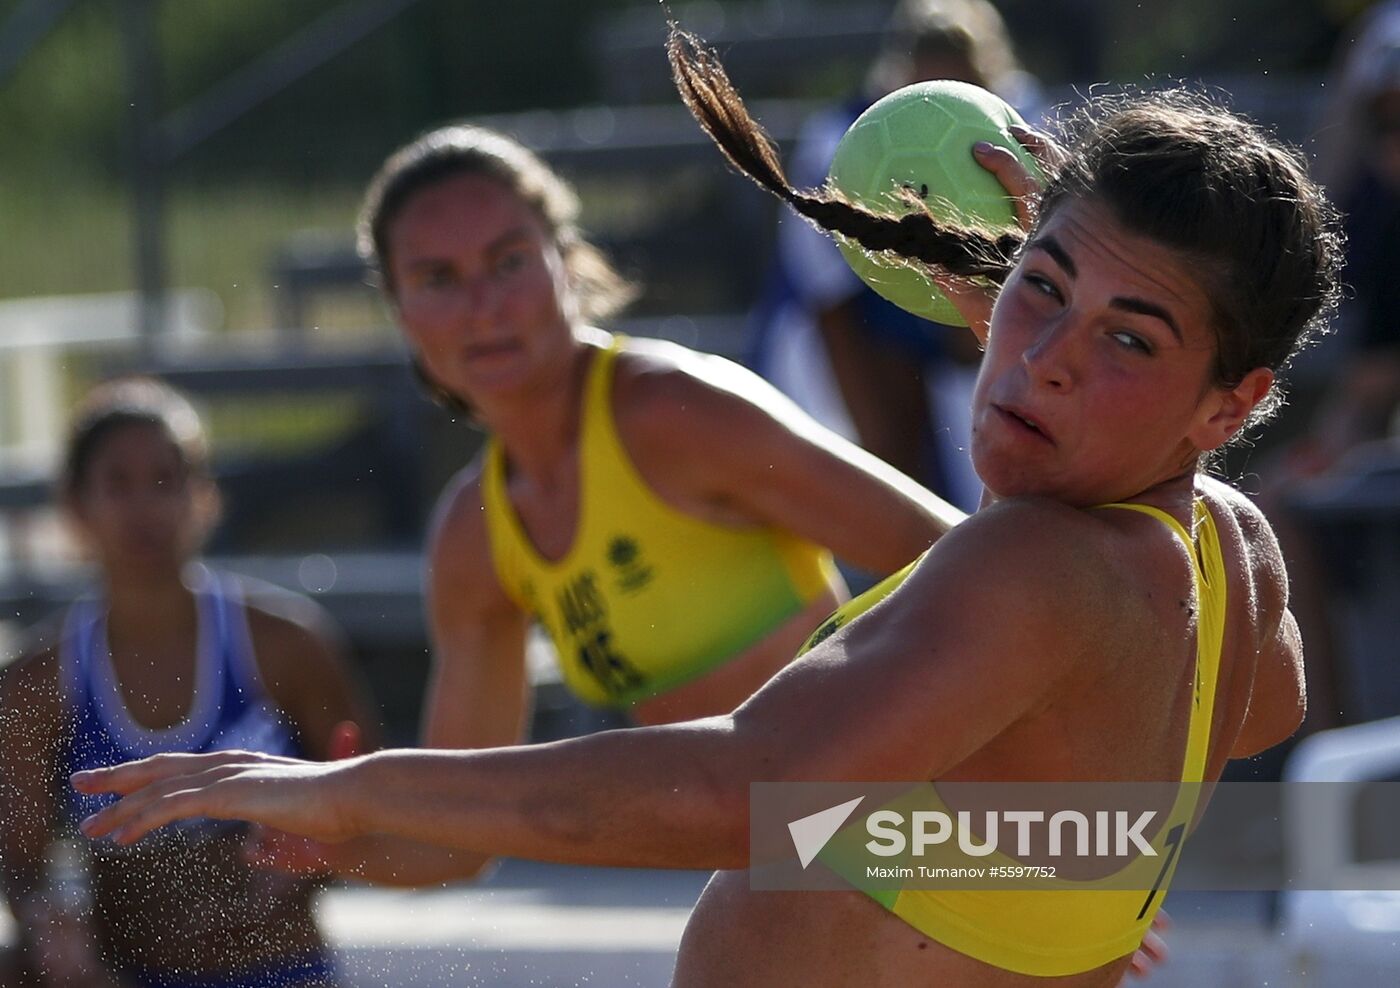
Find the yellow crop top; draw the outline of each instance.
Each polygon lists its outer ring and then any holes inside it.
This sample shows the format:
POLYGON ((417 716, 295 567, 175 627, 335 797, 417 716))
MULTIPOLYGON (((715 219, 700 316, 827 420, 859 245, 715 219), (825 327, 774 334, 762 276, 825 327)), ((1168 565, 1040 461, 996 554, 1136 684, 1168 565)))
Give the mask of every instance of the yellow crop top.
POLYGON ((573 545, 556 563, 541 557, 526 534, 506 492, 506 455, 494 439, 487 444, 481 485, 493 561, 500 584, 515 603, 541 623, 557 649, 565 683, 579 698, 596 705, 627 706, 696 678, 750 646, 816 599, 836 578, 828 551, 796 536, 766 527, 727 527, 692 517, 664 503, 643 481, 619 439, 612 411, 613 367, 622 342, 617 340, 592 358, 581 411, 579 513, 573 545))
MULTIPOLYGON (((1062 976, 1091 970, 1137 950, 1174 875, 1181 843, 1195 813, 1197 785, 1204 778, 1222 646, 1226 608, 1226 574, 1218 536, 1209 508, 1199 498, 1193 505, 1195 541, 1172 515, 1150 506, 1126 503, 1101 506, 1145 513, 1166 524, 1185 546, 1192 559, 1198 607, 1195 689, 1181 774, 1182 786, 1164 824, 1150 842, 1159 857, 1142 857, 1114 877, 1111 888, 1060 879, 1037 882, 1034 890, 869 888, 845 859, 839 840, 822 860, 900 918, 939 943, 1001 969, 1032 976, 1062 976)), ((816 631, 803 651, 866 611, 892 592, 912 570, 912 565, 845 605, 816 631)), ((920 810, 940 805, 935 793, 912 796, 920 810)), ((986 863, 1016 864, 1016 860, 994 853, 986 863)))

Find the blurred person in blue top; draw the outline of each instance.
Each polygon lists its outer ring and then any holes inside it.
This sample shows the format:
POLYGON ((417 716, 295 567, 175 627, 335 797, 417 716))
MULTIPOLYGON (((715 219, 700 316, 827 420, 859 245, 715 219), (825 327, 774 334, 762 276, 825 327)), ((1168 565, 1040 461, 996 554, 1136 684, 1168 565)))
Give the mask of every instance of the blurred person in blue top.
POLYGON ((246 749, 318 759, 353 754, 375 719, 348 671, 336 633, 312 602, 299 596, 239 580, 201 565, 197 554, 218 516, 218 494, 208 470, 207 444, 199 417, 187 400, 157 380, 125 379, 97 387, 78 408, 69 438, 58 496, 98 571, 97 587, 68 607, 59 632, 0 673, 0 883, 17 921, 21 985, 101 988, 264 988, 334 984, 328 950, 311 913, 312 881, 263 872, 244 860, 251 847, 243 828, 197 821, 136 852, 64 844, 64 830, 99 806, 60 783, 71 771, 158 753, 246 749))
MULTIPOLYGON (((975 510, 982 491, 967 455, 970 432, 968 409, 980 353, 970 333, 952 332, 905 312, 869 290, 848 267, 833 241, 799 219, 784 215, 778 224, 776 261, 755 315, 754 367, 823 424, 855 441, 965 510, 975 510)), ((814 187, 823 183, 838 141, 860 113, 881 96, 914 82, 938 79, 965 80, 996 92, 1026 114, 1037 103, 1035 81, 1019 68, 1002 17, 987 0, 902 0, 892 15, 885 44, 860 94, 813 117, 805 124, 788 171, 799 187, 814 187)))

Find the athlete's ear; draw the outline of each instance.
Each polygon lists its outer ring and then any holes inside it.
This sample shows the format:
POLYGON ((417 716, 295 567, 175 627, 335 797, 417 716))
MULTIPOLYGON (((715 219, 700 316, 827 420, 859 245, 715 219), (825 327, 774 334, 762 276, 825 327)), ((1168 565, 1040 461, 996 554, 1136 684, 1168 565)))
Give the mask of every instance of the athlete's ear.
POLYGON ((1188 438, 1196 448, 1205 451, 1217 449, 1231 439, 1242 427, 1250 414, 1268 394, 1275 381, 1274 371, 1266 367, 1258 367, 1246 374, 1234 388, 1211 388, 1202 401, 1196 422, 1188 438))

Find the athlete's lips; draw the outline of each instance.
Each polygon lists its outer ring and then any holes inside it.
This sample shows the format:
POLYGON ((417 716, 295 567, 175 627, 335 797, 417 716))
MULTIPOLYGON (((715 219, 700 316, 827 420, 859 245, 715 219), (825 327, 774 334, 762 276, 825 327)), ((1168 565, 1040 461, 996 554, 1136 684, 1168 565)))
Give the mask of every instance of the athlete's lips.
POLYGON ((1012 405, 995 403, 991 406, 1006 420, 1010 422, 1013 426, 1053 444, 1054 439, 1047 429, 1043 421, 1022 408, 1012 405))

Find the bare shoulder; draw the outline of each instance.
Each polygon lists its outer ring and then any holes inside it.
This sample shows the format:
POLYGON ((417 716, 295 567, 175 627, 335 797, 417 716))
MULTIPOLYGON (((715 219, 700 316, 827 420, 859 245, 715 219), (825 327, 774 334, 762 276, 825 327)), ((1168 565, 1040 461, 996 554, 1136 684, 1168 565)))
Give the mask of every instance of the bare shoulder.
POLYGON ((1225 553, 1239 559, 1238 586, 1241 593, 1232 597, 1235 622, 1243 635, 1236 656, 1237 671, 1233 679, 1243 714, 1227 750, 1230 757, 1247 757, 1273 746, 1293 734, 1305 716, 1307 704, 1302 642, 1288 604, 1288 577, 1279 544, 1266 517, 1248 497, 1220 481, 1204 480, 1200 485, 1216 518, 1225 553))
POLYGON ((1115 528, 1097 514, 1041 497, 1016 497, 999 501, 971 515, 938 541, 929 557, 958 578, 963 593, 995 592, 1004 603, 1012 593, 1018 610, 1048 608, 1064 620, 1066 607, 1077 613, 1100 614, 1121 583, 1123 564, 1115 528))
POLYGON ((1233 537, 1237 542, 1244 569, 1243 577, 1249 593, 1255 621, 1264 632, 1276 628, 1288 603, 1288 578, 1282 553, 1276 536, 1267 518, 1252 500, 1232 486, 1212 478, 1201 478, 1198 484, 1218 522, 1224 522, 1230 530, 1221 533, 1223 537, 1233 537))
POLYGON ((1083 560, 1104 556, 1112 529, 1098 512, 1084 510, 1053 499, 1035 496, 1019 496, 1000 500, 971 515, 959 528, 965 530, 964 537, 997 542, 1021 552, 1052 552, 1072 559, 1083 560))
POLYGON ((940 539, 929 553, 929 562, 937 563, 937 583, 927 583, 928 591, 948 603, 952 621, 995 627, 1007 641, 1003 655, 1035 646, 1068 676, 1064 683, 1096 679, 1135 652, 1135 645, 1153 633, 1152 589, 1143 578, 1157 567, 1144 564, 1144 553, 1159 550, 1143 544, 1140 533, 1109 512, 1083 509, 1039 496, 1004 499, 975 513, 940 539))
POLYGON ((488 612, 514 608, 496 575, 482 489, 482 456, 455 475, 439 498, 431 518, 426 555, 429 602, 452 601, 452 612, 461 620, 488 612))
POLYGON ((656 438, 673 445, 678 429, 686 429, 688 434, 734 435, 733 429, 754 418, 789 420, 796 407, 787 397, 750 370, 726 358, 659 340, 631 341, 617 359, 613 389, 613 404, 616 420, 628 438, 656 438))
POLYGON ((341 632, 324 608, 309 597, 263 581, 241 576, 236 578, 240 589, 250 633, 260 662, 277 656, 305 654, 308 649, 320 652, 340 645, 341 632))
POLYGON ((254 659, 263 685, 274 703, 303 729, 308 706, 315 703, 318 696, 337 695, 343 691, 352 674, 346 661, 347 650, 344 635, 327 612, 309 597, 261 581, 239 577, 254 659))
POLYGON ((1248 549, 1278 554, 1278 544, 1272 528, 1264 514, 1252 500, 1232 485, 1208 476, 1200 476, 1197 480, 1198 490, 1205 495, 1207 502, 1217 517, 1223 514, 1240 527, 1240 534, 1246 539, 1248 549))
POLYGON ((430 522, 427 551, 429 567, 434 570, 444 566, 455 574, 465 575, 475 571, 490 573, 490 545, 482 487, 482 456, 455 474, 437 500, 430 522))

